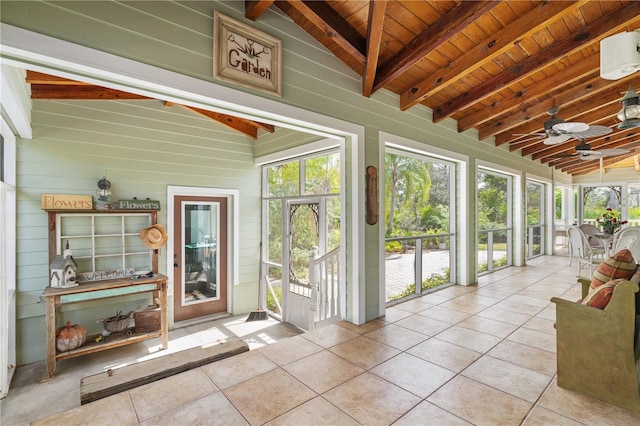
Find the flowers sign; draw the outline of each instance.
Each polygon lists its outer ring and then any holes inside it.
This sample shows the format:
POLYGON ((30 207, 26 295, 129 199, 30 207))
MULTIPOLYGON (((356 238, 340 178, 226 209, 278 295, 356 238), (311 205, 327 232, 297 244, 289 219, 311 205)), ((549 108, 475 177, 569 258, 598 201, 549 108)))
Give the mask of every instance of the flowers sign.
POLYGON ((627 223, 627 220, 621 221, 619 217, 621 215, 616 211, 611 208, 607 208, 603 214, 601 219, 598 219, 598 222, 601 226, 604 233, 612 234, 619 229, 622 225, 627 223))

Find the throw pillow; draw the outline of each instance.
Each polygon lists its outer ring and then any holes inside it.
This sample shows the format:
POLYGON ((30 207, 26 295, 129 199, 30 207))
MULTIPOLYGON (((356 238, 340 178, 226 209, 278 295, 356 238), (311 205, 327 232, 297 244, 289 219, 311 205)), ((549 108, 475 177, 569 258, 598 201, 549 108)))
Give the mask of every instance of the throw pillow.
POLYGON ((580 302, 584 305, 595 307, 600 309, 604 309, 608 304, 612 296, 615 286, 619 283, 625 279, 622 278, 618 279, 612 280, 595 288, 591 288, 587 296, 580 302))
POLYGON ((622 249, 601 263, 597 268, 592 277, 590 288, 594 289, 614 279, 623 278, 629 280, 636 271, 637 267, 632 254, 628 249, 622 249))

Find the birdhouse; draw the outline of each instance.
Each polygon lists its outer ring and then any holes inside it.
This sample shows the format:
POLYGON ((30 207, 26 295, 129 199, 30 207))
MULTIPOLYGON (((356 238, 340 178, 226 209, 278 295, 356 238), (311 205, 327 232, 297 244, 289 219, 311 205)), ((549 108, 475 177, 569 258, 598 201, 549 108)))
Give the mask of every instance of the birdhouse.
POLYGON ((77 286, 76 277, 76 271, 78 266, 71 253, 68 241, 66 247, 62 255, 56 255, 50 265, 50 286, 56 288, 65 288, 77 286))

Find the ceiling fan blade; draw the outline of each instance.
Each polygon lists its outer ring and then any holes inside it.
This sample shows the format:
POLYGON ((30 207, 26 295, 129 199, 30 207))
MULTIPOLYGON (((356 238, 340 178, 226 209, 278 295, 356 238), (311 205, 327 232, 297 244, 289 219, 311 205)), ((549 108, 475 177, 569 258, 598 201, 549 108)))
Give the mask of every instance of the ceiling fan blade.
POLYGON ((570 133, 583 132, 589 129, 589 125, 585 123, 577 122, 563 122, 552 125, 552 129, 555 131, 561 133, 570 133))
POLYGON ((615 148, 609 149, 604 149, 596 151, 592 150, 578 150, 579 155, 582 160, 588 160, 601 158, 625 154, 631 152, 627 149, 615 148))
POLYGON ((567 134, 562 134, 558 135, 551 135, 542 142, 546 145, 554 145, 562 143, 566 141, 571 138, 571 135, 567 134))
POLYGON ((544 133, 534 133, 516 134, 511 134, 514 136, 535 136, 542 137, 547 136, 547 133, 543 132, 544 133))
POLYGON ((626 154, 630 152, 630 150, 619 148, 612 148, 608 149, 604 149, 597 151, 595 151, 603 154, 603 156, 613 156, 626 154))
POLYGON ((590 126, 584 131, 576 132, 572 132, 572 136, 579 139, 601 136, 611 133, 612 129, 606 126, 594 125, 595 126, 590 126))
POLYGON ((581 160, 592 160, 605 157, 607 156, 601 152, 603 151, 579 151, 578 153, 579 155, 581 160))

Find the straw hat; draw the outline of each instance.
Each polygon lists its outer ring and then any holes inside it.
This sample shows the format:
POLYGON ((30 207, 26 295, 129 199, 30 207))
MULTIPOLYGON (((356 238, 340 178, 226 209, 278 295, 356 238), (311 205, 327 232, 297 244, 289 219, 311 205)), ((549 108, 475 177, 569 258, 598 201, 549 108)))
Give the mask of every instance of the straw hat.
POLYGON ((158 249, 165 245, 168 240, 168 236, 163 226, 159 224, 157 224, 150 227, 142 229, 140 232, 140 237, 145 245, 151 249, 158 249))

